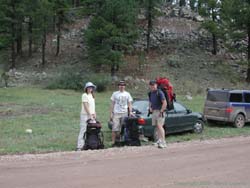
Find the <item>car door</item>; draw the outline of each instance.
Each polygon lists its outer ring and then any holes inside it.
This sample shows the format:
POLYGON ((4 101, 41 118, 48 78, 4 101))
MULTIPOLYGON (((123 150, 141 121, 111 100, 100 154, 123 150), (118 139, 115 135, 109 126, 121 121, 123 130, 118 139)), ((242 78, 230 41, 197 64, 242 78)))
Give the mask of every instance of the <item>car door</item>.
POLYGON ((174 111, 173 113, 168 115, 168 117, 166 117, 166 131, 170 132, 168 133, 179 132, 193 129, 193 126, 197 118, 196 116, 192 115, 191 111, 188 111, 184 106, 179 103, 175 102, 177 103, 174 103, 174 111))
POLYGON ((166 112, 165 125, 164 125, 166 132, 166 134, 175 132, 175 127, 176 127, 178 122, 177 121, 178 114, 176 114, 176 112, 174 109, 166 112))

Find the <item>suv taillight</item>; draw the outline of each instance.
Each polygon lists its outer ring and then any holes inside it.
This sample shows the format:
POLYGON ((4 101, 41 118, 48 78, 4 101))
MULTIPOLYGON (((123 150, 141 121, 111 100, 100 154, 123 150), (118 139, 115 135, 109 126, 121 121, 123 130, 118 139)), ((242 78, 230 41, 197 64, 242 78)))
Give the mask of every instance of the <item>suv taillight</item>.
POLYGON ((226 107, 226 112, 228 113, 232 113, 233 112, 233 108, 232 107, 228 107, 227 109, 226 107))
POLYGON ((146 124, 145 119, 141 118, 140 117, 137 121, 138 124, 141 125, 145 125, 146 124))

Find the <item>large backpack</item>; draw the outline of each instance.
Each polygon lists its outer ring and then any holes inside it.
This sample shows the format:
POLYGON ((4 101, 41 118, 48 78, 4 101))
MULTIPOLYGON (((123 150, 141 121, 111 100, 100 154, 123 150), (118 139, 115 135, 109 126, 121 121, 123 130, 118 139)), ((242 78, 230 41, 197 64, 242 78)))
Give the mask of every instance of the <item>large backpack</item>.
POLYGON ((89 120, 87 122, 87 129, 84 135, 85 144, 83 149, 85 150, 92 149, 103 149, 104 147, 104 139, 103 134, 101 130, 101 125, 99 121, 97 121, 93 123, 89 120))
POLYGON ((124 145, 131 146, 140 146, 141 144, 139 137, 140 134, 138 124, 136 123, 138 118, 139 117, 126 117, 122 119, 122 123, 121 136, 124 143, 124 145))
MULTIPOLYGON (((156 82, 158 86, 158 89, 162 91, 163 92, 167 102, 167 110, 171 110, 174 109, 174 101, 176 101, 176 96, 174 92, 173 91, 173 86, 169 80, 170 79, 168 79, 164 77, 158 77, 160 78, 156 78, 156 82)), ((160 100, 160 96, 158 94, 159 92, 157 91, 157 95, 159 96, 159 100, 160 100)), ((150 98, 150 94, 149 92, 149 96, 150 98)))

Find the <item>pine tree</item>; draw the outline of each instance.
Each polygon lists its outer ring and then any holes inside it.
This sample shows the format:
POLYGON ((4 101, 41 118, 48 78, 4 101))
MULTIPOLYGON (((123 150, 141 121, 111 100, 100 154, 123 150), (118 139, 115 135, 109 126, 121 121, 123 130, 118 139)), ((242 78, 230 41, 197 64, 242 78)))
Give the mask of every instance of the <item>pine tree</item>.
POLYGON ((58 56, 60 52, 60 48, 61 32, 62 26, 66 19, 66 15, 65 15, 69 7, 68 8, 68 4, 66 0, 56 0, 51 2, 53 2, 53 8, 52 8, 54 12, 55 18, 55 23, 57 31, 56 33, 57 35, 57 41, 56 56, 58 56))
POLYGON ((137 35, 137 31, 135 23, 136 19, 136 5, 134 0, 118 0, 120 1, 112 0, 105 0, 99 10, 94 14, 96 14, 91 21, 87 30, 85 34, 87 42, 89 59, 90 61, 95 67, 97 71, 100 70, 100 65, 109 65, 111 68, 111 75, 114 76, 115 72, 119 69, 119 65, 123 62, 122 60, 123 54, 129 47, 129 45, 133 43, 137 35))
POLYGON ((151 40, 150 40, 153 27, 153 20, 154 20, 157 13, 156 9, 155 8, 159 6, 162 1, 160 0, 143 0, 143 6, 145 7, 146 11, 147 27, 147 32, 146 36, 147 44, 146 51, 149 52, 150 46, 150 44, 151 40))
POLYGON ((247 39, 247 47, 246 51, 248 55, 247 54, 247 58, 248 64, 246 81, 250 84, 250 1, 248 0, 223 0, 223 19, 225 22, 228 29, 228 33, 230 37, 234 39, 236 41, 241 41, 245 39, 247 39))
POLYGON ((38 24, 40 15, 38 15, 41 4, 40 5, 40 0, 31 0, 33 1, 27 0, 23 0, 24 8, 24 18, 25 16, 24 23, 26 24, 28 41, 28 56, 31 57, 33 52, 34 39, 38 37, 38 35, 39 35, 37 31, 40 30, 40 25, 38 24))
POLYGON ((11 63, 10 68, 15 68, 16 66, 16 59, 17 53, 21 48, 20 46, 22 41, 20 36, 23 33, 19 34, 20 30, 20 25, 22 22, 22 11, 21 0, 1 0, 0 3, 0 9, 2 13, 1 12, 2 15, 0 20, 1 26, 1 34, 2 36, 0 40, 4 47, 10 47, 11 51, 11 63), (18 48, 16 51, 16 45, 18 48), (15 44, 17 44, 18 41, 18 45, 15 44))
POLYGON ((51 2, 48 0, 39 0, 39 8, 36 12, 36 23, 35 27, 37 31, 38 36, 41 41, 42 51, 42 58, 41 56, 42 61, 42 65, 44 66, 46 62, 46 52, 47 34, 52 24, 51 22, 52 22, 53 13, 52 6, 51 2))
POLYGON ((201 3, 201 8, 199 9, 199 13, 207 18, 206 19, 202 24, 202 27, 206 29, 212 34, 212 38, 213 46, 212 54, 216 55, 217 53, 217 40, 221 35, 222 34, 221 31, 222 31, 221 26, 221 1, 215 0, 199 0, 200 5, 201 3))

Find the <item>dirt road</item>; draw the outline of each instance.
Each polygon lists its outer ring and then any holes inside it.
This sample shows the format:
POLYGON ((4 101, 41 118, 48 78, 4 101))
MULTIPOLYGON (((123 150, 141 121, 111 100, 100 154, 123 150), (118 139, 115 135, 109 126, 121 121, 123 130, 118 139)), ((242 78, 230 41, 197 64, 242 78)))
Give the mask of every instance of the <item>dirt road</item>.
POLYGON ((94 187, 107 188, 159 188, 195 188, 199 187, 204 188, 250 188, 250 137, 238 137, 236 138, 228 138, 220 140, 197 141, 182 143, 169 144, 166 149, 159 149, 152 146, 137 147, 115 148, 97 151, 69 152, 45 154, 16 156, 4 156, 0 157, 0 188, 90 188, 94 187))

